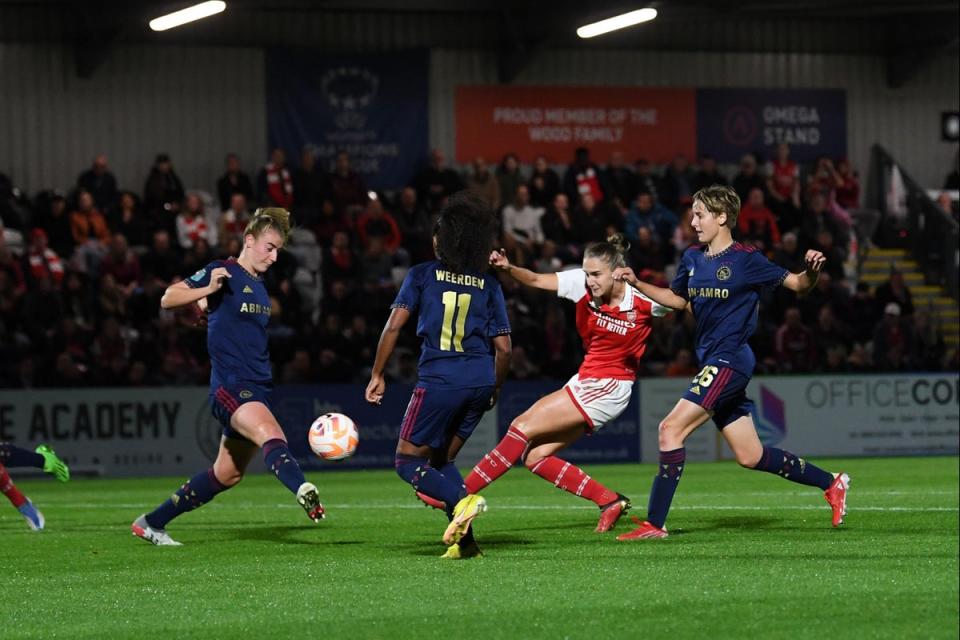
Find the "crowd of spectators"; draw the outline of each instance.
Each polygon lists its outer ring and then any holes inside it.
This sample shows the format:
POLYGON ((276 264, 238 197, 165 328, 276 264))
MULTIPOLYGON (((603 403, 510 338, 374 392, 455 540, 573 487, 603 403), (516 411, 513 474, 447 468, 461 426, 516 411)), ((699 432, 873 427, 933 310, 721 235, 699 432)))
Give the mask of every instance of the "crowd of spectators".
MULTIPOLYGON (((186 190, 168 154, 158 154, 141 191, 123 190, 101 154, 68 191, 52 190, 25 197, 0 173, 0 386, 11 388, 205 384, 209 373, 202 313, 194 306, 172 311, 159 309, 163 289, 214 260, 239 254, 242 231, 252 209, 263 204, 291 209, 295 225, 289 247, 265 278, 273 301, 269 335, 276 380, 283 383, 364 382, 391 302, 409 265, 432 258, 431 230, 435 218, 449 195, 466 188, 490 204, 502 221, 501 243, 513 262, 544 272, 578 265, 585 245, 621 230, 631 243, 630 261, 641 277, 665 285, 671 280, 679 254, 694 242, 690 198, 702 185, 731 184, 744 202, 736 235, 788 269, 799 272, 805 250, 816 247, 828 256, 828 265, 815 290, 802 299, 783 289, 768 292, 761 306, 759 329, 752 342, 763 372, 823 372, 957 369, 957 350, 947 350, 936 321, 926 309, 915 309, 901 273, 875 289, 856 281, 855 247, 870 241, 877 220, 861 211, 858 175, 845 160, 822 158, 805 170, 790 158, 790 149, 783 144, 769 163, 745 154, 735 175, 725 176, 714 160, 704 156, 694 168, 682 154, 663 167, 615 152, 602 167, 582 148, 560 169, 542 156, 526 167, 515 154, 506 154, 495 168, 478 157, 461 173, 436 149, 407 186, 395 193, 373 193, 342 151, 328 171, 319 165, 314 148, 306 147, 294 168, 278 148, 252 178, 237 155, 227 154, 224 173, 211 190, 186 190)), ((513 378, 564 377, 575 371, 583 355, 570 308, 553 297, 503 279, 514 336, 513 378)), ((696 373, 693 318, 687 313, 657 319, 643 364, 644 374, 687 376, 696 373)), ((418 339, 408 331, 388 372, 395 380, 415 380, 418 339)))

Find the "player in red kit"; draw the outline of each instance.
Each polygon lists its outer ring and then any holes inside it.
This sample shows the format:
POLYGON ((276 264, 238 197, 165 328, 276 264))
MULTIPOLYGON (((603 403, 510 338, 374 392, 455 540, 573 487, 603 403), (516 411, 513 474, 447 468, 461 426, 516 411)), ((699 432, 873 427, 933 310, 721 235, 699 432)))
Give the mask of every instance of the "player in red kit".
MULTIPOLYGON (((492 252, 490 263, 524 285, 557 292, 558 296, 576 302, 576 325, 587 353, 577 373, 560 389, 540 399, 513 421, 501 442, 476 465, 465 481, 468 494, 476 494, 506 472, 520 459, 536 475, 573 494, 592 501, 602 510, 596 532, 609 531, 630 506, 629 499, 595 481, 580 468, 555 455, 588 432, 597 430, 618 417, 629 404, 640 358, 644 353, 653 318, 669 311, 645 297, 627 284, 613 279, 614 270, 625 265, 624 255, 628 247, 620 233, 605 241, 589 245, 585 252, 582 269, 542 274, 511 265, 502 252, 492 252)), ((476 513, 472 509, 457 509, 444 535, 444 541, 451 545, 466 530, 476 513)))

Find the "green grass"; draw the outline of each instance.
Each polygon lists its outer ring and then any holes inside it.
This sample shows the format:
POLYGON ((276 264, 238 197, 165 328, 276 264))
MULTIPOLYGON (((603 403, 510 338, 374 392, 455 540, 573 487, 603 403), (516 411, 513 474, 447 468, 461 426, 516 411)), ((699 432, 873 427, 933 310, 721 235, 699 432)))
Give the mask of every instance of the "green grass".
MULTIPOLYGON (((737 468, 735 464, 691 464, 686 470, 668 523, 670 539, 619 544, 612 534, 593 534, 598 510, 517 468, 486 492, 490 509, 476 525, 485 558, 456 562, 438 560, 445 520, 439 512, 419 507, 409 488, 390 472, 314 473, 330 517, 318 526, 310 524, 291 496, 270 476, 250 477, 237 488, 172 524, 170 531, 185 547, 156 548, 130 536, 129 521, 168 495, 183 479, 76 480, 66 485, 39 480, 18 483, 46 514, 48 530, 33 534, 10 506, 0 504, 0 563, 4 582, 0 619, 1 638, 418 638, 691 638, 714 637, 814 638, 888 637, 958 638, 958 458, 821 460, 827 468, 848 470, 853 479, 846 526, 832 530, 829 511, 819 491, 737 468)), ((636 515, 643 516, 652 466, 588 466, 594 477, 634 497, 636 515)))

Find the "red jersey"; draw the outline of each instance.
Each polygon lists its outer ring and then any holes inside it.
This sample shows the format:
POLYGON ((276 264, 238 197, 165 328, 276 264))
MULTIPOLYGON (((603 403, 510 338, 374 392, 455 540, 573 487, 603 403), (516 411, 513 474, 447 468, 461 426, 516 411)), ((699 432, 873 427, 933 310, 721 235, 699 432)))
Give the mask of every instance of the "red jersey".
POLYGON ((799 169, 795 161, 789 160, 785 163, 781 164, 777 159, 771 162, 771 176, 773 179, 774 188, 782 197, 787 198, 792 197, 795 185, 799 178, 799 169))
POLYGON ((574 301, 576 305, 576 328, 583 342, 586 355, 579 369, 580 378, 634 380, 640 359, 644 353, 651 326, 652 317, 665 315, 671 310, 654 302, 628 285, 623 299, 617 307, 596 303, 586 286, 585 273, 581 268, 557 273, 558 281, 558 296, 574 301))

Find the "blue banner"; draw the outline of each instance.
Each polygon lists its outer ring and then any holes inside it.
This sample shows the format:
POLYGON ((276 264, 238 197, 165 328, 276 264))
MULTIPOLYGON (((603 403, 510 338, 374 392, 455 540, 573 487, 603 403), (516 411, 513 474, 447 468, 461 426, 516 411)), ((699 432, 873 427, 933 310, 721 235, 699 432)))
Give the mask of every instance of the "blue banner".
POLYGON ((349 153, 353 169, 363 176, 368 187, 375 189, 393 189, 405 186, 428 151, 428 51, 419 51, 383 54, 332 55, 305 50, 270 49, 266 54, 268 132, 270 148, 280 147, 286 151, 289 165, 297 166, 304 145, 313 144, 318 148, 318 162, 329 168, 338 151, 345 150, 349 153))
POLYGON ((788 143, 791 148, 791 159, 800 162, 811 162, 819 156, 827 156, 834 159, 845 157, 847 152, 846 94, 844 90, 834 89, 817 90, 755 89, 697 89, 697 131, 698 153, 712 156, 719 162, 737 162, 745 152, 759 153, 764 160, 772 160, 778 143, 788 143))
MULTIPOLYGON (((617 420, 604 426, 593 435, 586 435, 559 455, 567 460, 580 463, 640 462, 639 398, 636 389, 634 389, 629 406, 617 420)), ((508 382, 502 389, 498 404, 498 430, 501 437, 505 434, 511 422, 542 397, 561 388, 563 381, 551 381, 520 382, 508 382)))

